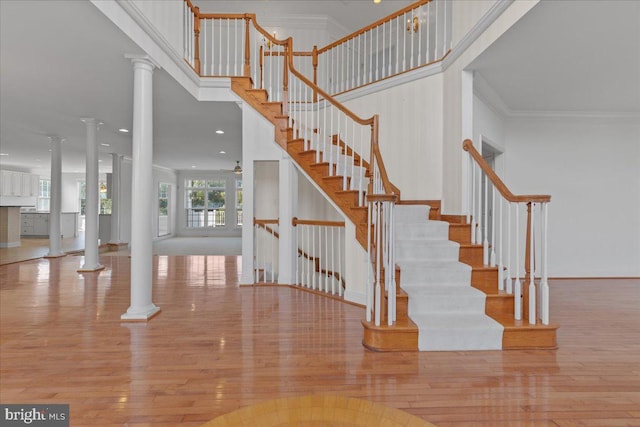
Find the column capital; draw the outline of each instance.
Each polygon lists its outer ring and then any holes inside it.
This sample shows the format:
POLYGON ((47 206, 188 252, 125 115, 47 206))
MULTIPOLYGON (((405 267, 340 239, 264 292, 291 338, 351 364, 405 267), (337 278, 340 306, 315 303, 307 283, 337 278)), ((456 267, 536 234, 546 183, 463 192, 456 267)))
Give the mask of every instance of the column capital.
POLYGON ((160 65, 148 55, 142 54, 124 54, 125 58, 130 59, 134 66, 134 67, 139 64, 143 66, 147 66, 152 72, 154 68, 161 69, 160 65))

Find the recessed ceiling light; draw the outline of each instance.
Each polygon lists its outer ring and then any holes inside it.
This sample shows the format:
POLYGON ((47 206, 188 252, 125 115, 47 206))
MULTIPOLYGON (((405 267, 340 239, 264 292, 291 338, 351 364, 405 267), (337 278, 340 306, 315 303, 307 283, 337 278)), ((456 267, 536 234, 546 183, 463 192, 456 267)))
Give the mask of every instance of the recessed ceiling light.
POLYGON ((99 158, 98 162, 102 162, 104 160, 100 159, 99 158))
POLYGON ((100 145, 105 147, 109 147, 111 145, 107 143, 101 143, 100 145))
POLYGON ((6 153, 0 153, 0 156, 7 156, 10 154, 6 153))
POLYGON ((223 150, 222 150, 218 153, 221 154, 225 154, 227 153, 223 150))
POLYGON ((120 128, 119 131, 123 133, 128 133, 129 131, 128 129, 124 128, 120 128))
POLYGON ((217 134, 224 134, 224 131, 220 129, 219 129, 214 132, 217 134))
POLYGON ((191 168, 196 168, 196 166, 194 165, 192 165, 191 168))

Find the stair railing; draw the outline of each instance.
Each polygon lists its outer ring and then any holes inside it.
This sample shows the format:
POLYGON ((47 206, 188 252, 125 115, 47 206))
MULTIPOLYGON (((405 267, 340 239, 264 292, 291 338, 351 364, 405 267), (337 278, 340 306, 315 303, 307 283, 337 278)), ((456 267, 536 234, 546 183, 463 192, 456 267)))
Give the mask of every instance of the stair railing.
MULTIPOLYGON (((369 273, 371 276, 369 281, 372 285, 367 288, 366 298, 367 302, 366 320, 370 322, 373 314, 374 325, 380 326, 383 317, 386 317, 387 323, 390 327, 396 319, 396 296, 394 244, 394 207, 400 196, 399 190, 389 182, 377 141, 372 145, 371 156, 371 172, 372 178, 369 184, 368 195, 368 222, 370 231, 368 235, 368 257, 370 261, 369 273), (388 305, 384 307, 385 302, 384 295, 386 289, 388 305)), ((376 136, 377 138, 377 115, 375 117, 376 136)))
MULTIPOLYGON (((368 294, 378 293, 378 298, 367 298, 367 321, 371 321, 372 312, 379 326, 381 317, 387 318, 390 326, 395 318, 395 293, 393 255, 393 206, 400 193, 388 180, 378 145, 378 115, 365 119, 360 118, 297 70, 294 64, 293 39, 278 40, 258 24, 254 14, 202 14, 189 0, 185 0, 184 13, 185 25, 185 59, 200 76, 250 77, 254 88, 266 89, 270 100, 282 101, 283 114, 288 116, 289 130, 294 139, 302 139, 306 150, 312 152, 316 163, 324 163, 330 176, 336 176, 343 192, 353 194, 356 205, 369 210, 369 222, 367 227, 371 280, 367 287, 368 294), (389 301, 393 301, 385 311, 383 293, 384 288, 388 291, 389 301), (363 159, 371 157, 372 167, 363 159), (391 277, 384 280, 383 273, 391 277), (239 65, 242 61, 242 73, 239 65)), ((260 224, 254 221, 255 227, 262 228, 260 224)), ((272 281, 276 275, 272 269, 272 281)))
MULTIPOLYGON (((289 55, 289 125, 292 130, 292 137, 303 139, 305 149, 314 153, 314 163, 326 163, 329 176, 340 177, 342 192, 352 192, 357 205, 368 208, 368 243, 367 247, 370 263, 366 302, 366 321, 371 322, 373 317, 376 326, 380 325, 382 319, 386 318, 389 326, 395 321, 395 291, 393 229, 393 208, 399 196, 399 190, 389 182, 378 144, 378 115, 366 119, 360 118, 307 78, 297 71, 293 62, 293 55, 289 55), (387 290, 389 305, 384 307, 384 290, 387 290), (370 155, 370 163, 364 161, 365 153, 370 155)), ((290 37, 288 52, 294 52, 290 37)))
POLYGON ((463 143, 463 149, 469 153, 468 211, 466 217, 467 224, 471 224, 471 243, 483 245, 483 265, 498 268, 498 289, 514 295, 514 318, 520 321, 523 317, 528 318, 529 324, 536 324, 538 319, 545 325, 549 325, 549 291, 547 265, 548 259, 547 241, 548 225, 548 205, 552 196, 546 195, 514 195, 499 178, 474 147, 472 141, 467 139, 463 143), (526 227, 521 223, 526 210, 526 227), (538 284, 535 283, 536 270, 540 278, 538 284), (541 262, 536 265, 536 252, 541 262), (524 271, 524 284, 520 279, 524 271))
POLYGON ((276 38, 258 24, 254 14, 202 14, 198 7, 194 7, 190 0, 185 0, 183 13, 184 17, 184 58, 193 69, 202 77, 250 77, 254 89, 263 89, 268 92, 270 101, 284 101, 283 97, 286 92, 287 42, 276 38))
POLYGON ((254 283, 276 283, 278 272, 278 243, 279 235, 278 231, 279 219, 254 219, 254 283))
POLYGON ((315 50, 314 63, 319 78, 313 81, 332 95, 339 94, 396 75, 441 61, 451 49, 451 2, 443 0, 420 0, 404 8, 332 43, 315 50))
POLYGON ((296 265, 296 277, 298 286, 334 295, 342 296, 345 288, 344 271, 344 255, 345 223, 337 221, 303 220, 294 217, 292 222, 294 227, 298 251, 298 257, 296 265))

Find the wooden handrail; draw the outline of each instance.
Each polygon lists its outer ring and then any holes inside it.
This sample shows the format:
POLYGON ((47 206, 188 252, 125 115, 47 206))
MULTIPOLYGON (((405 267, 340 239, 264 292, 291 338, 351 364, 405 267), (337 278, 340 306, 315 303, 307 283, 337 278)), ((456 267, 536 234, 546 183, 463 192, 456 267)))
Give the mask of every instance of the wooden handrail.
POLYGON ((344 37, 322 48, 318 49, 318 55, 328 50, 362 34, 374 28, 400 16, 407 12, 430 2, 432 0, 420 0, 408 6, 371 24, 344 37))
POLYGON ((185 1, 187 5, 194 14, 196 14, 196 17, 198 17, 199 13, 199 8, 197 11, 196 8, 192 3, 190 0, 185 0, 185 1))
POLYGON ((482 157, 480 153, 475 148, 471 140, 467 138, 463 143, 463 149, 469 152, 472 157, 481 168, 496 188, 505 199, 510 202, 528 203, 529 202, 540 202, 542 203, 550 201, 551 197, 550 195, 514 195, 506 186, 502 181, 495 173, 482 157))
MULTIPOLYGON (((308 86, 316 90, 319 95, 320 95, 357 123, 363 125, 373 125, 374 117, 367 119, 362 119, 348 109, 326 92, 312 82, 296 69, 293 63, 293 56, 288 54, 288 60, 290 71, 294 75, 308 86)), ((287 39, 289 43, 289 52, 293 51, 293 41, 291 37, 287 39)))
POLYGON ((292 223, 294 227, 298 225, 308 225, 325 226, 344 227, 346 222, 342 221, 334 221, 312 220, 301 220, 296 217, 292 218, 292 223))
POLYGON ((279 219, 255 219, 254 217, 254 224, 257 225, 275 224, 279 224, 279 219))

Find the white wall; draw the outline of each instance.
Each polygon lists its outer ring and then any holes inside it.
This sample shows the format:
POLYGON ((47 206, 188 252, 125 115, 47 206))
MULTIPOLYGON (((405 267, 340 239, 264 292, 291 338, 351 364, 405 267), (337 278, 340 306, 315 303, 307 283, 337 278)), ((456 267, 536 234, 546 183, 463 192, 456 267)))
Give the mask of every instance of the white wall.
POLYGON ((578 118, 520 118, 508 120, 506 129, 505 182, 515 194, 550 194, 552 198, 549 209, 549 276, 554 277, 640 277, 640 124, 637 120, 578 118))
MULTIPOLYGON (((463 96, 463 72, 471 63, 477 57, 534 6, 539 0, 520 0, 511 4, 460 56, 451 63, 444 73, 443 81, 443 161, 444 165, 443 176, 442 212, 446 214, 462 214, 466 196, 463 191, 463 179, 466 175, 466 158, 462 149, 463 134, 462 130, 463 116, 462 100, 463 96)), ((482 8, 479 4, 476 9, 472 7, 467 18, 467 12, 455 6, 453 11, 454 17, 454 39, 456 31, 455 27, 463 28, 472 27, 471 23, 481 18, 478 14, 482 8)))
MULTIPOLYGON (((379 142, 382 155, 390 181, 400 189, 403 200, 415 200, 438 199, 442 198, 442 180, 443 166, 442 162, 443 112, 442 74, 435 75, 347 101, 345 105, 362 118, 368 118, 376 113, 380 115, 379 132, 379 142)), ((368 150, 364 155, 368 161, 368 150)))
POLYGON ((139 10, 158 30, 172 47, 179 53, 183 53, 183 10, 184 0, 167 0, 159 1, 137 0, 132 0, 132 2, 139 10))

